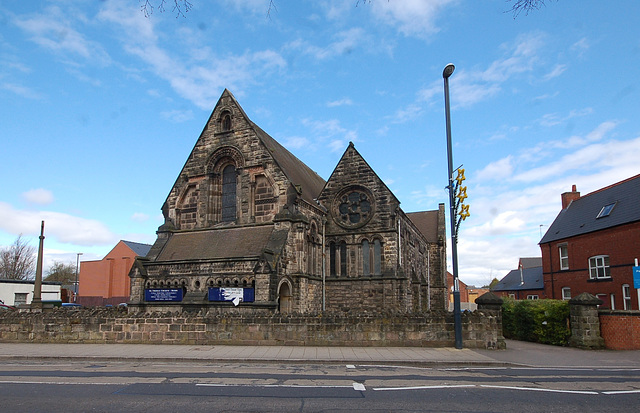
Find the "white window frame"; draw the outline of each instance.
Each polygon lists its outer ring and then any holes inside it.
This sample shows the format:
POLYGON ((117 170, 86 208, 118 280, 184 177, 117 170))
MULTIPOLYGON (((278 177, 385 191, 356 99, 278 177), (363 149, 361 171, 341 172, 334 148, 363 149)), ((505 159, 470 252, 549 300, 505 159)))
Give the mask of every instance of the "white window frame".
POLYGON ((563 287, 562 290, 562 299, 565 300, 570 300, 571 298, 571 288, 569 287, 563 287))
POLYGON ((558 245, 559 256, 560 266, 560 270, 568 270, 569 268, 568 245, 566 243, 558 245), (563 255, 563 251, 564 249, 564 253, 563 255))
POLYGON ((609 255, 597 255, 589 258, 589 279, 610 279, 611 277, 610 272, 609 255))
POLYGON ((622 291, 623 309, 626 310, 630 310, 632 309, 631 292, 630 285, 628 284, 623 284, 622 287, 622 291))
POLYGON ((537 295, 527 295, 527 299, 530 300, 538 300, 539 298, 539 296, 537 295))
POLYGON ((611 310, 615 310, 615 296, 614 294, 610 294, 610 308, 611 310))

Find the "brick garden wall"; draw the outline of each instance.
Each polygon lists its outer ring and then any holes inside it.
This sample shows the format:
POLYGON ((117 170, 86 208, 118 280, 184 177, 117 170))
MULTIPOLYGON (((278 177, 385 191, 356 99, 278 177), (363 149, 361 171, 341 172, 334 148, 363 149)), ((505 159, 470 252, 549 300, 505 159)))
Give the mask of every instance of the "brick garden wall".
POLYGON ((640 350, 640 311, 627 311, 605 310, 599 310, 600 329, 601 335, 604 340, 606 348, 614 350, 640 350))
MULTIPOLYGON (((364 315, 352 316, 336 315, 300 316, 270 315, 266 316, 233 314, 204 315, 184 313, 147 313, 129 314, 121 308, 76 310, 56 309, 40 313, 6 312, 0 315, 0 342, 73 343, 120 343, 225 345, 294 345, 317 346, 406 346, 437 347, 454 346, 453 313, 435 312, 416 315, 364 315)), ((463 332, 463 343, 466 348, 478 348, 487 349, 504 348, 501 314, 491 311, 462 314, 463 332)))

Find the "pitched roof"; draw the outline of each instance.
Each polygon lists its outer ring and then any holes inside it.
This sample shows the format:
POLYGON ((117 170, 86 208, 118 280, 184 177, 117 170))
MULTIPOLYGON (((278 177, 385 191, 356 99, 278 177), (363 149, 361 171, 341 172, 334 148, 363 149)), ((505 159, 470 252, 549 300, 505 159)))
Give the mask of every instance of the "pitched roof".
POLYGON ((180 232, 172 234, 162 251, 155 261, 193 260, 204 259, 239 258, 259 258, 268 246, 274 247, 270 241, 274 232, 274 225, 257 226, 234 228, 225 228, 201 231, 180 232))
POLYGON ((519 269, 513 270, 511 271, 496 284, 492 289, 492 291, 505 291, 528 290, 539 290, 544 288, 542 266, 522 269, 522 277, 519 269))
POLYGON ((542 257, 525 257, 519 259, 519 265, 522 265, 523 268, 541 267, 542 265, 542 257))
POLYGON ((122 242, 126 245, 135 253, 139 256, 146 256, 150 249, 151 249, 152 245, 148 244, 139 243, 128 241, 122 240, 122 242))
POLYGON ((438 216, 439 210, 433 210, 431 211, 426 211, 406 213, 406 215, 422 234, 428 242, 438 242, 438 216))
POLYGON ((539 243, 542 244, 630 223, 640 221, 640 181, 640 174, 586 195, 572 201, 569 206, 560 212, 539 243), (613 204, 613 208, 607 216, 597 217, 603 208, 613 204))
POLYGON ((280 168, 294 186, 301 191, 301 195, 303 199, 310 203, 315 204, 315 200, 323 189, 325 182, 319 175, 300 160, 253 122, 249 120, 257 135, 269 151, 280 168))

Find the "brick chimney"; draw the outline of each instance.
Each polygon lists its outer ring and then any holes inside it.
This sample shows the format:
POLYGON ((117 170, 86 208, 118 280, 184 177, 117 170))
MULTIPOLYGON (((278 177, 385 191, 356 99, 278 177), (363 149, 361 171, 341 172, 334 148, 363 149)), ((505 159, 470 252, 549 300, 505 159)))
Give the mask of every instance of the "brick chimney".
POLYGON ((561 194, 562 204, 562 209, 566 209, 572 201, 576 200, 580 198, 580 192, 577 192, 576 188, 576 184, 572 185, 572 191, 570 192, 566 192, 561 194))

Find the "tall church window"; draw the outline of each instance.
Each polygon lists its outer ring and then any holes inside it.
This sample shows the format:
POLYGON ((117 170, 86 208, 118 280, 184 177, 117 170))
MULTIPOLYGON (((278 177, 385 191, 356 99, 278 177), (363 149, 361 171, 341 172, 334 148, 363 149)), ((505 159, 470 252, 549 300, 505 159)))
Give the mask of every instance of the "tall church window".
POLYGON ((363 273, 366 277, 366 275, 371 275, 371 268, 370 261, 371 257, 370 250, 370 245, 368 241, 369 240, 363 240, 362 242, 362 246, 363 268, 363 273))
POLYGON ((236 221, 236 169, 234 165, 228 165, 223 169, 222 178, 223 183, 222 186, 222 221, 227 222, 236 221))
POLYGON ((380 240, 376 239, 374 242, 373 254, 373 258, 374 264, 373 262, 374 274, 377 275, 381 275, 381 244, 380 240))
POLYGON ((380 240, 376 239, 371 243, 367 240, 362 240, 363 275, 381 275, 381 244, 380 240))
POLYGON ((337 275, 336 272, 336 246, 335 242, 331 241, 329 245, 329 259, 330 275, 333 276, 337 275))
POLYGON ((342 276, 346 276, 347 274, 347 250, 346 243, 347 242, 343 241, 340 244, 340 272, 342 276))
POLYGON ((335 276, 347 276, 347 249, 346 242, 342 241, 338 243, 332 241, 329 245, 329 259, 330 275, 335 276))

